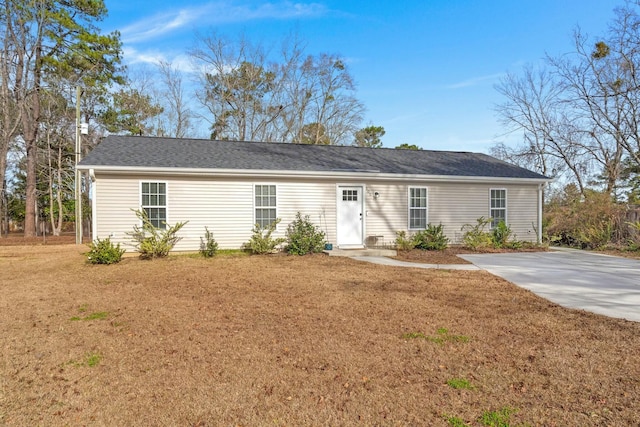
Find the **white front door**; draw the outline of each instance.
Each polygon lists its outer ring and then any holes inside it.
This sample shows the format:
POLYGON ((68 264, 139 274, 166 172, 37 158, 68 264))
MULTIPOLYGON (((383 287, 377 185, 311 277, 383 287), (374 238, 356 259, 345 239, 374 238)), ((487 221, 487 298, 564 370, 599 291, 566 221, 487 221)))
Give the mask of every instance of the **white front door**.
POLYGON ((342 248, 347 247, 363 247, 363 228, 364 224, 363 211, 363 186, 338 186, 337 203, 337 245, 342 248))

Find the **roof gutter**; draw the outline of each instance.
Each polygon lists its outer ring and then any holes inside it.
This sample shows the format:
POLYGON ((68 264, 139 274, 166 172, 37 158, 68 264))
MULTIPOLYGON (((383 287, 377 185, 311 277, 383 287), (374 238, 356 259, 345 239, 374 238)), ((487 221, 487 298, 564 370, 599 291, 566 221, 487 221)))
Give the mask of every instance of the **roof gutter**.
POLYGON ((537 184, 551 182, 552 178, 528 178, 506 177, 476 176, 404 174, 383 173, 372 171, 313 171, 267 170, 227 169, 166 168, 115 166, 83 165, 77 165, 79 170, 93 170, 94 174, 126 175, 145 174, 151 174, 173 176, 227 177, 272 178, 279 178, 350 179, 355 180, 372 179, 392 181, 418 180, 448 182, 508 182, 537 184))

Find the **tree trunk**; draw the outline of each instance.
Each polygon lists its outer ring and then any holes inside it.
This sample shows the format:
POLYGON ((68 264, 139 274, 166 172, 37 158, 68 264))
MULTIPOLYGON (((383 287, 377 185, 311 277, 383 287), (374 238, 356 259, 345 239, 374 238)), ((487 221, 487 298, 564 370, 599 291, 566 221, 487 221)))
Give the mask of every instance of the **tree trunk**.
POLYGON ((6 166, 7 160, 6 155, 0 155, 0 238, 5 237, 8 233, 9 228, 7 211, 8 207, 6 202, 7 200, 7 192, 5 175, 6 173, 6 166))
POLYGON ((62 209, 62 200, 61 196, 62 183, 61 176, 62 172, 61 168, 62 162, 62 145, 59 144, 56 155, 56 162, 55 169, 52 159, 52 153, 53 149, 50 140, 49 134, 47 137, 47 151, 48 173, 48 187, 47 191, 49 196, 49 220, 51 224, 52 234, 55 236, 59 236, 61 232, 63 212, 62 209), (57 191, 55 188, 54 181, 57 186, 57 191), (57 216, 56 213, 56 206, 57 208, 57 216))
POLYGON ((37 148, 35 138, 30 141, 25 141, 26 147, 26 184, 25 207, 24 237, 33 237, 37 235, 36 221, 37 217, 36 207, 37 203, 36 180, 37 164, 36 160, 37 152, 37 148))
POLYGON ((64 216, 64 212, 62 198, 63 191, 62 190, 62 176, 63 172, 62 159, 62 145, 60 144, 58 148, 57 178, 57 189, 56 198, 58 209, 58 214, 57 223, 54 227, 54 235, 58 236, 61 234, 64 216))
POLYGON ((23 134, 26 152, 26 175, 25 214, 24 237, 33 237, 37 235, 36 222, 38 217, 36 211, 37 201, 37 188, 36 184, 37 166, 37 154, 38 128, 40 121, 40 92, 42 76, 42 38, 35 41, 34 52, 33 87, 23 103, 23 112, 22 116, 23 130, 23 134))

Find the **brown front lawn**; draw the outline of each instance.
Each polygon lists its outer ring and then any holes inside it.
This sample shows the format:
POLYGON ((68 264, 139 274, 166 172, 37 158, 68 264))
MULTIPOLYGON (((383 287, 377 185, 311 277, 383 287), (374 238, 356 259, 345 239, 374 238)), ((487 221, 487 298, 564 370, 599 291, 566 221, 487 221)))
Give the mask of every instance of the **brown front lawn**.
POLYGON ((174 425, 187 426, 412 425, 445 426, 457 420, 478 427, 483 414, 511 408, 510 425, 583 426, 625 426, 640 425, 640 324, 560 307, 485 272, 410 269, 390 267, 327 256, 221 256, 208 260, 193 256, 175 256, 155 262, 129 258, 113 266, 91 266, 84 262, 85 245, 0 246, 0 425, 174 425))

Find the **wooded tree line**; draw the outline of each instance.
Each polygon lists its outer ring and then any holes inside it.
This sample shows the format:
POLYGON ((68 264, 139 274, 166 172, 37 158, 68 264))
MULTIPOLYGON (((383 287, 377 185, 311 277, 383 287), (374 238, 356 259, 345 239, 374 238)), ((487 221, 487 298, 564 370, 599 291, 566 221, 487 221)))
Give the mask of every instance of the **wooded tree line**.
POLYGON ((640 202, 640 92, 640 30, 639 3, 634 0, 615 10, 615 19, 611 22, 607 33, 593 39, 577 29, 573 33, 574 51, 557 57, 548 56, 542 66, 526 66, 521 73, 507 75, 496 88, 506 99, 497 109, 499 117, 508 130, 523 136, 521 142, 514 146, 502 143, 493 147, 492 154, 546 175, 560 178, 560 183, 574 185, 583 197, 594 191, 610 194, 615 200, 640 202))
MULTIPOLYGON (((169 63, 160 63, 156 68, 131 72, 122 65, 122 48, 119 32, 103 34, 97 24, 108 14, 103 1, 62 0, 0 0, 0 34, 3 40, 0 56, 0 175, 2 179, 0 203, 0 237, 8 230, 9 220, 23 224, 25 237, 37 235, 39 223, 46 222, 52 234, 59 234, 65 222, 74 220, 74 177, 76 118, 76 101, 81 104, 82 122, 89 123, 89 134, 83 136, 81 154, 85 154, 107 133, 177 137, 202 137, 200 122, 208 122, 211 139, 353 145, 380 147, 384 128, 371 125, 360 129, 365 106, 357 99, 354 81, 343 58, 336 54, 306 55, 303 43, 294 36, 284 40, 278 52, 243 38, 232 39, 213 33, 200 37, 196 48, 189 52, 198 81, 194 88, 186 83, 184 72, 169 63), (75 88, 82 87, 81 98, 77 100, 75 88)), ((90 216, 85 176, 83 188, 86 217, 90 216)))
POLYGON ((2 114, 0 121, 0 175, 2 179, 2 205, 4 213, 9 200, 15 205, 17 198, 9 198, 7 182, 8 153, 15 149, 23 179, 20 183, 25 235, 35 235, 36 227, 35 218, 39 207, 46 203, 52 212, 61 207, 62 195, 68 185, 69 165, 68 142, 75 131, 68 103, 70 86, 80 84, 92 91, 96 99, 104 98, 108 84, 119 81, 120 43, 118 33, 102 35, 93 24, 107 13, 101 1, 25 1, 5 0, 0 2, 0 31, 3 41, 0 53, 0 107, 2 114))
POLYGON ((500 118, 508 130, 523 136, 517 145, 497 144, 492 149, 493 155, 558 179, 546 194, 544 231, 549 241, 580 247, 599 248, 611 246, 640 251, 640 223, 636 220, 640 196, 640 18, 640 1, 627 2, 617 9, 606 33, 592 38, 577 29, 573 33, 574 51, 557 57, 547 56, 542 66, 525 66, 521 73, 507 75, 496 88, 506 100, 496 108, 500 118))

